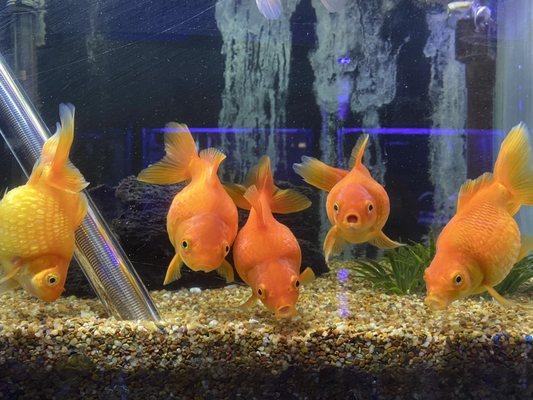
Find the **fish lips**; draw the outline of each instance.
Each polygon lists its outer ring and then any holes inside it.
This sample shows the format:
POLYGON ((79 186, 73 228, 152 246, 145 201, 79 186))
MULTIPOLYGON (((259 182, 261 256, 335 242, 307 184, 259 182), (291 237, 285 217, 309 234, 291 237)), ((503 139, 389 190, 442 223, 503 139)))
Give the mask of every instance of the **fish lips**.
POLYGON ((428 294, 424 300, 424 302, 431 310, 436 311, 441 311, 446 310, 449 304, 449 302, 435 295, 431 294, 428 294))

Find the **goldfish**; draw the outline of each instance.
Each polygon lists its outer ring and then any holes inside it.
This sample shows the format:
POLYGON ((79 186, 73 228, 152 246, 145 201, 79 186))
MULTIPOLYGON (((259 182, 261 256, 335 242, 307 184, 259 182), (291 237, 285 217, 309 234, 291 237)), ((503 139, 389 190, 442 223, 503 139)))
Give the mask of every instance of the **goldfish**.
POLYGON ((39 161, 36 163, 26 184, 6 192, 0 203, 0 292, 21 287, 31 294, 44 301, 55 301, 63 292, 69 265, 75 248, 75 231, 85 217, 87 210, 87 200, 82 191, 88 184, 78 169, 71 164, 68 159, 74 135, 74 106, 62 103, 59 108, 61 121, 54 135, 47 139, 43 147, 39 161))
POLYGON ((218 176, 218 168, 226 157, 220 150, 213 148, 204 149, 198 152, 194 139, 186 125, 175 123, 169 123, 166 128, 165 141, 165 156, 161 161, 148 167, 139 174, 138 181, 154 184, 169 184, 190 181, 174 198, 167 215, 167 232, 171 243, 175 250, 175 254, 168 267, 164 281, 165 285, 180 278, 183 263, 193 271, 211 272, 215 270, 229 282, 234 280, 233 266, 225 259, 237 234, 238 226, 238 215, 236 206, 225 190, 218 176))
POLYGON ((252 294, 243 306, 248 307, 260 300, 266 308, 275 313, 276 318, 289 318, 297 314, 296 305, 299 295, 300 285, 308 283, 315 277, 311 268, 307 268, 301 273, 301 250, 297 240, 289 228, 275 219, 273 213, 283 214, 297 212, 308 208, 312 203, 303 195, 291 189, 281 190, 275 186, 269 158, 264 155, 256 168, 251 169, 245 186, 237 185, 227 186, 239 207, 251 210, 246 222, 238 234, 235 241, 233 254, 236 270, 244 282, 252 288, 252 294))
POLYGON ((350 171, 332 167, 314 158, 303 156, 301 164, 294 164, 293 168, 306 182, 329 193, 327 197, 326 206, 327 215, 332 227, 327 234, 323 246, 326 262, 329 262, 330 255, 340 252, 347 243, 357 244, 367 242, 379 248, 388 249, 397 247, 402 245, 388 238, 382 231, 390 212, 390 204, 388 195, 383 186, 374 180, 366 167, 362 163, 363 156, 368 142, 369 136, 365 134, 359 139, 352 151, 350 162, 352 167, 350 171))
MULTIPOLYGON (((271 20, 278 19, 281 15, 282 11, 282 7, 281 0, 256 0, 256 3, 259 10, 264 17, 271 20)), ((321 0, 322 3, 330 13, 338 12, 344 7, 346 0, 321 0)))
POLYGON ((456 213, 442 231, 437 240, 436 255, 424 274, 427 291, 425 302, 431 309, 445 309, 453 301, 486 291, 501 304, 507 305, 511 304, 493 288, 507 276, 515 263, 528 254, 532 247, 531 239, 522 238, 517 223, 513 217, 523 205, 533 205, 533 163, 527 130, 524 124, 519 124, 512 129, 503 141, 492 173, 486 173, 474 180, 467 180, 459 190, 456 213))

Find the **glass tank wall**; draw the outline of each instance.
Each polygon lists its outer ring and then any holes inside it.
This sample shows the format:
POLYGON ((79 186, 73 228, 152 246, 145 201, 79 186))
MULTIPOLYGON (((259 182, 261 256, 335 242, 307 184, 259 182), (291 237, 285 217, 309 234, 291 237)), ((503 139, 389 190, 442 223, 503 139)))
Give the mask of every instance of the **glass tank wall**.
MULTIPOLYGON (((66 374, 66 383, 54 385, 46 397, 72 398, 76 384, 86 385, 88 395, 127 398, 145 397, 234 398, 238 395, 277 398, 376 398, 440 398, 434 382, 448 383, 496 398, 522 397, 532 388, 528 371, 533 323, 530 313, 533 259, 526 257, 506 282, 492 285, 514 304, 502 307, 484 290, 465 292, 442 313, 430 312, 424 270, 435 256, 435 240, 457 211, 458 193, 464 182, 493 170, 503 138, 520 121, 531 127, 532 20, 533 6, 528 0, 480 0, 464 2, 440 0, 150 0, 6 0, 0 12, 0 52, 52 134, 60 103, 71 103, 76 107, 74 137, 70 159, 90 183, 86 190, 154 301, 162 319, 160 323, 116 321, 108 316, 81 269, 72 261, 61 298, 47 304, 24 290, 4 291, 0 280, 0 367, 9 371, 10 381, 0 381, 0 393, 21 397, 33 371, 43 368, 43 381, 55 373, 66 374), (173 120, 188 126, 198 149, 217 148, 227 155, 218 172, 222 184, 244 183, 249 170, 266 154, 270 159, 276 185, 306 195, 312 205, 300 212, 273 215, 291 230, 301 251, 302 261, 295 267, 302 286, 295 318, 280 321, 261 302, 260 287, 235 270, 236 282, 228 282, 215 271, 205 273, 182 266, 180 279, 163 286, 169 264, 186 239, 168 232, 167 215, 173 199, 187 184, 156 185, 138 181, 138 173, 165 157, 165 125, 173 120), (323 245, 332 226, 333 200, 327 201, 328 193, 305 182, 292 166, 310 156, 334 167, 350 170, 350 152, 365 133, 369 135, 363 162, 373 179, 384 187, 390 202, 390 214, 375 231, 408 246, 393 250, 371 238, 337 247, 326 263, 323 245), (300 272, 311 267, 317 278, 309 283, 300 272), (247 309, 238 308, 253 294, 258 303, 247 309), (474 369, 481 364, 484 384, 476 381, 474 369), (150 389, 138 389, 141 381, 154 382, 150 389), (44 355, 46 346, 59 349, 55 355, 44 355)), ((10 190, 28 181, 7 144, 0 141, 0 190, 10 190)), ((498 225, 493 237, 514 235, 508 248, 487 247, 475 251, 507 256, 504 277, 519 258, 520 239, 510 215, 505 230, 498 225)), ((524 236, 533 234, 532 211, 525 198, 516 219, 524 236)), ((459 242, 485 242, 478 232, 491 230, 478 220, 472 232, 458 231, 459 242)), ((14 255, 2 256, 0 239, 0 278, 9 276, 14 255)), ((269 260, 280 250, 273 246, 253 250, 269 260)), ((239 210, 239 229, 246 223, 249 211, 239 210)), ((234 267, 238 250, 231 247, 227 259, 234 267)), ((197 203, 210 201, 207 188, 197 203)))

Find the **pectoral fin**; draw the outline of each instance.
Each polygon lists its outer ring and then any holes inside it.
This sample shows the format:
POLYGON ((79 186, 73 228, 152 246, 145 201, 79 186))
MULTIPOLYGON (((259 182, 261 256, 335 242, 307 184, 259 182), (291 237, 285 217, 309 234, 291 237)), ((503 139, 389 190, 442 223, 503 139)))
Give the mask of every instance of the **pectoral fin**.
POLYGON ((496 291, 493 287, 487 286, 486 285, 484 286, 487 291, 499 304, 505 307, 516 307, 520 309, 526 310, 531 313, 532 311, 533 313, 533 307, 532 307, 528 305, 519 304, 505 298, 496 291))
POLYGON ((6 260, 0 261, 0 284, 10 281, 12 279, 20 272, 24 265, 19 257, 15 257, 10 261, 6 260), (5 273, 2 271, 8 271, 5 273))
POLYGON ((227 283, 230 283, 234 281, 234 273, 232 265, 226 260, 223 260, 223 262, 220 267, 216 270, 219 275, 225 278, 227 283))
POLYGON ((309 283, 315 279, 315 275, 313 270, 312 269, 308 267, 301 273, 299 277, 300 283, 304 285, 309 283))
POLYGON ((341 252, 346 243, 344 239, 340 237, 337 226, 333 226, 329 231, 325 239, 323 247, 325 258, 326 263, 329 263, 329 258, 331 254, 337 254, 341 252))
POLYGON ((515 303, 511 301, 506 299, 496 291, 493 287, 487 286, 485 284, 485 288, 489 294, 503 306, 507 307, 511 307, 515 305, 515 303))
POLYGON ((256 302, 257 301, 257 297, 253 294, 252 294, 245 303, 241 304, 239 307, 243 309, 248 309, 253 306, 256 302))
POLYGON ((369 243, 379 248, 384 249, 390 249, 402 246, 404 246, 404 244, 394 241, 389 238, 381 231, 373 238, 374 239, 369 240, 369 243))
POLYGON ((164 285, 167 285, 180 278, 181 276, 182 259, 180 255, 176 253, 169 265, 165 278, 164 283, 164 285))
MULTIPOLYGON (((3 275, 2 270, 4 268, 0 268, 0 295, 8 291, 16 288, 20 286, 18 282, 13 278, 22 270, 23 265, 17 258, 17 261, 11 262, 7 262, 7 267, 8 273, 3 275)), ((5 268, 6 261, 3 262, 5 268)))
POLYGON ((0 284, 0 295, 4 294, 4 293, 17 288, 20 286, 18 282, 14 279, 8 279, 10 280, 2 281, 0 284))

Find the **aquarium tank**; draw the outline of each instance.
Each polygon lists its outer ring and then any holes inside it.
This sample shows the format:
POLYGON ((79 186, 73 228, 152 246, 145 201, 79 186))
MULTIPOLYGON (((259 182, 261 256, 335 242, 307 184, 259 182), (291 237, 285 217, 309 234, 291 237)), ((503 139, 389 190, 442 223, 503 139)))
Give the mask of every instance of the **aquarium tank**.
POLYGON ((0 15, 0 399, 523 399, 533 397, 533 137, 533 13, 533 1, 523 0, 3 0, 0 15))

